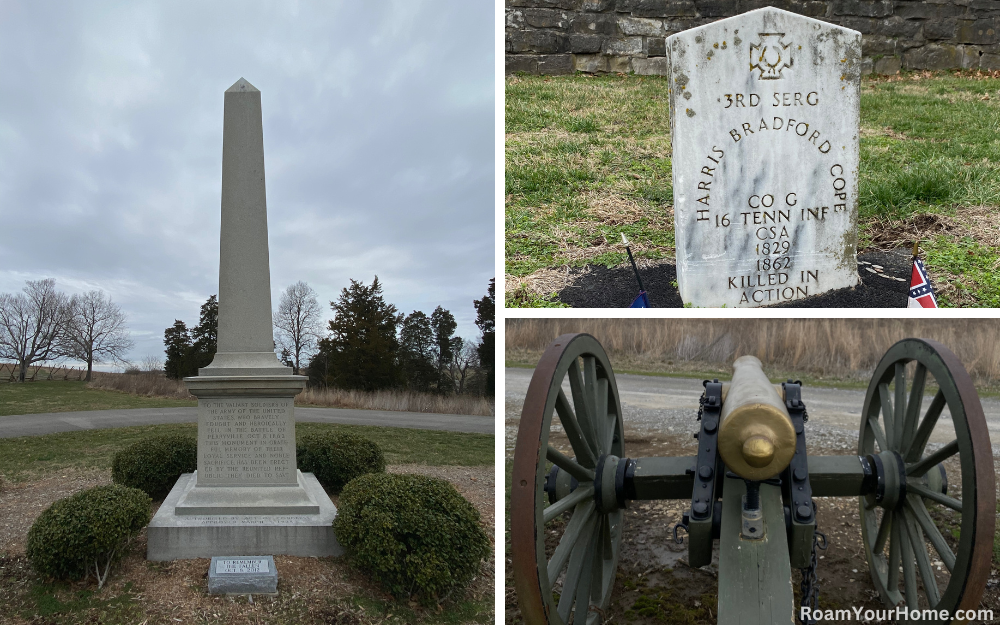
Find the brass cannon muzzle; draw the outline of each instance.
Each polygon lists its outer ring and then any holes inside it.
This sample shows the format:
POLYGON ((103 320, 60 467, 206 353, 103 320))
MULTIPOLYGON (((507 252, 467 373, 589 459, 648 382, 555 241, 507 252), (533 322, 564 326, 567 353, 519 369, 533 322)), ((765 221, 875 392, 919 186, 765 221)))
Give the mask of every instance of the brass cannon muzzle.
POLYGON ((761 362, 754 356, 743 356, 735 360, 733 378, 724 397, 718 440, 719 452, 728 469, 745 479, 764 480, 775 476, 787 467, 795 452, 796 434, 783 400, 763 372, 761 362))

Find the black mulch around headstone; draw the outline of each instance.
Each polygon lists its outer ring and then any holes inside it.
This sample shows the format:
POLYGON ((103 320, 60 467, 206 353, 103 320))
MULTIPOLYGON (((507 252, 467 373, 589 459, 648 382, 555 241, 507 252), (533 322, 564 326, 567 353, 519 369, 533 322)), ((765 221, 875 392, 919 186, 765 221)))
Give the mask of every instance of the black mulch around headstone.
MULTIPOLYGON (((906 308, 911 268, 911 257, 905 253, 872 251, 858 255, 858 270, 863 282, 856 287, 841 289, 805 299, 776 305, 774 307, 796 308, 801 307, 846 308, 906 308)), ((588 308, 627 308, 638 294, 638 286, 631 266, 612 268, 601 266, 591 266, 587 268, 570 270, 571 283, 558 292, 559 300, 573 307, 588 308)), ((675 264, 664 261, 640 268, 640 273, 652 307, 682 307, 683 303, 676 287, 671 284, 677 280, 675 264)))

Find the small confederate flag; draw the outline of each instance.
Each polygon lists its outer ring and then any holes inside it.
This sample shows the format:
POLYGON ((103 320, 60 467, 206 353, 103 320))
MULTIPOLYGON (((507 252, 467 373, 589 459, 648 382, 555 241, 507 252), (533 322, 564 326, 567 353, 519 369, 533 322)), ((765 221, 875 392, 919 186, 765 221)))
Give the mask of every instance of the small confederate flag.
POLYGON ((925 268, 922 263, 918 258, 914 257, 908 303, 908 308, 938 308, 933 289, 925 268))

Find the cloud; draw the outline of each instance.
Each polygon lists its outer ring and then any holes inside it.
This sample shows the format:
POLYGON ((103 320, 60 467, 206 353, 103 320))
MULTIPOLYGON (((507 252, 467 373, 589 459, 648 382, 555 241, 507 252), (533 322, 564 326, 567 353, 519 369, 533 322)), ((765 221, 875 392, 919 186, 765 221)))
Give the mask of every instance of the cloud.
POLYGON ((201 302, 217 291, 223 107, 223 91, 242 76, 262 91, 273 305, 286 285, 305 279, 327 304, 353 279, 369 282, 377 273, 389 300, 406 313, 442 305, 455 313, 462 336, 476 338, 472 300, 483 296, 494 271, 494 57, 492 4, 459 0, 430 2, 408 0, 388 3, 307 2, 148 2, 68 4, 9 2, 0 7, 0 77, 5 91, 0 105, 0 291, 18 291, 27 279, 53 277, 66 292, 103 288, 129 313, 137 345, 132 356, 162 353, 162 332, 176 318, 195 323, 201 302))

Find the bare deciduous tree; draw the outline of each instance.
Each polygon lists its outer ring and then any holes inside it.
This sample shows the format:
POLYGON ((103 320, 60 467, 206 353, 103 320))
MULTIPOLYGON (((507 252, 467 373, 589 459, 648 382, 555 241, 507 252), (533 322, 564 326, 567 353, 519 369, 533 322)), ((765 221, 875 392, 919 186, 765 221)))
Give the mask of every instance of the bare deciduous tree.
POLYGON ((94 362, 108 362, 124 363, 126 354, 134 345, 129 334, 126 314, 104 292, 95 290, 79 295, 75 295, 70 301, 67 329, 60 344, 62 351, 65 355, 87 363, 86 381, 90 381, 94 362))
POLYGON ((60 342, 69 319, 69 303, 66 295, 56 291, 53 278, 36 281, 28 281, 22 292, 14 294, 0 294, 0 357, 16 361, 19 367, 18 381, 24 382, 29 365, 56 359, 61 355, 60 342))
POLYGON ((276 345, 289 353, 292 358, 293 374, 299 375, 301 360, 308 357, 315 346, 322 331, 321 314, 322 310, 317 300, 315 291, 304 282, 299 281, 286 289, 282 294, 278 309, 273 315, 273 323, 276 329, 276 345))
POLYGON ((147 354, 141 358, 138 364, 139 367, 142 372, 151 373, 162 373, 164 369, 164 362, 162 357, 154 354, 147 354))
POLYGON ((461 394, 465 391, 465 386, 470 369, 475 370, 479 363, 479 349, 476 343, 456 337, 456 343, 461 340, 461 346, 454 350, 454 354, 452 362, 450 366, 450 373, 456 394, 461 394))

